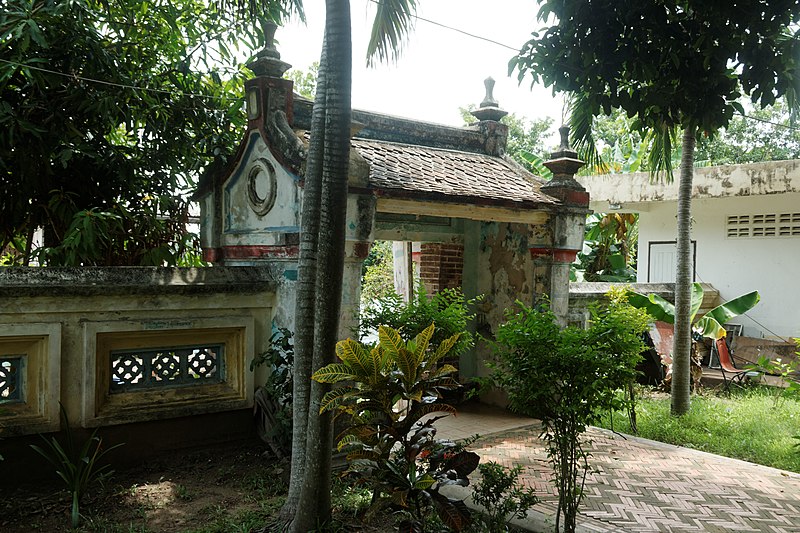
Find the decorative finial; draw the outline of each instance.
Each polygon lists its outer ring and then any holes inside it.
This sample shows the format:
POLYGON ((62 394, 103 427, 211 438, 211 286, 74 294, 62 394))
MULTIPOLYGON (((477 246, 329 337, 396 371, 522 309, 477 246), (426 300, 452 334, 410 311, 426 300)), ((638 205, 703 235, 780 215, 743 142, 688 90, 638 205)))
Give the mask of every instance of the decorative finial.
POLYGON ((569 139, 570 127, 566 125, 562 125, 559 129, 560 138, 560 142, 559 151, 567 151, 571 150, 569 139))
POLYGON ((261 57, 269 57, 277 59, 281 57, 275 45, 274 37, 278 26, 272 19, 262 18, 259 21, 264 36, 265 46, 263 50, 257 54, 261 57))
POLYGON ((499 107, 499 103, 494 99, 493 92, 495 81, 492 77, 489 77, 484 80, 485 90, 486 91, 484 99, 480 104, 480 108, 489 107, 499 107))
POLYGON ((553 174, 553 179, 542 187, 542 191, 549 193, 552 190, 565 189, 579 191, 585 191, 582 185, 573 178, 577 172, 585 163, 577 158, 577 152, 570 147, 569 139, 570 127, 563 124, 559 129, 560 139, 560 146, 551 155, 549 160, 544 163, 544 166, 551 170, 553 174))
POLYGON ((489 77, 484 80, 485 91, 485 96, 483 100, 480 104, 480 108, 471 112, 473 116, 482 121, 487 120, 498 121, 509 113, 499 108, 499 102, 493 97, 493 92, 495 81, 493 78, 489 77))
POLYGON ((265 46, 247 66, 258 76, 264 76, 280 78, 292 65, 280 60, 280 54, 275 45, 274 36, 278 26, 273 20, 267 18, 258 19, 264 36, 265 46))

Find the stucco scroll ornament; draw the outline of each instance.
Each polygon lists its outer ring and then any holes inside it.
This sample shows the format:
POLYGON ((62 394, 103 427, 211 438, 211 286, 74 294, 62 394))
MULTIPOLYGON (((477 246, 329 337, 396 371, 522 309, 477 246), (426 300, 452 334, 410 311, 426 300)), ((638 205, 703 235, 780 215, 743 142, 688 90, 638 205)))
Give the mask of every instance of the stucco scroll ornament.
POLYGON ((248 174, 248 197, 252 210, 259 216, 264 216, 272 209, 276 201, 277 189, 277 182, 275 169, 272 163, 268 160, 264 158, 259 158, 253 164, 248 174))
POLYGON ((295 133, 289 123, 285 112, 279 109, 272 112, 266 125, 268 133, 272 143, 288 162, 294 167, 299 169, 306 158, 306 151, 302 142, 295 133))

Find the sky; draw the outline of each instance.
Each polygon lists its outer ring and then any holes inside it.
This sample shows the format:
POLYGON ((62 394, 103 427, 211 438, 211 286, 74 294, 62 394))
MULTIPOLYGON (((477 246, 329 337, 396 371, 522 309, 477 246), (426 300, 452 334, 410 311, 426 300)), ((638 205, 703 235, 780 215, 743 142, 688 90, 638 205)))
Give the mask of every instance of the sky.
MULTIPOLYGON (((365 57, 375 6, 368 0, 351 0, 353 43, 353 87, 352 104, 354 108, 454 126, 464 125, 458 108, 480 104, 485 94, 483 80, 490 76, 496 80, 494 96, 504 110, 529 119, 552 117, 557 128, 561 121, 563 99, 552 97, 552 91, 541 86, 531 87, 530 77, 519 84, 515 75, 508 77, 508 61, 541 25, 536 20, 537 0, 421 0, 418 5, 417 16, 504 44, 503 46, 472 37, 420 20, 416 21, 409 40, 405 43, 400 59, 395 63, 367 67, 365 57)), ((319 60, 324 24, 324 3, 319 0, 305 1, 307 25, 295 20, 276 32, 277 45, 282 58, 296 69, 307 70, 311 63, 319 60)))

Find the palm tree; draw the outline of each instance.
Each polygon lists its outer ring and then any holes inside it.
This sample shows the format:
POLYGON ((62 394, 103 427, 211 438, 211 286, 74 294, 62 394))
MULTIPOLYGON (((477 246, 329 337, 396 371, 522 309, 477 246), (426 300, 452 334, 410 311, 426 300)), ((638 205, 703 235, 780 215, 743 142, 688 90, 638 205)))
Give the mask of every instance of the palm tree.
MULTIPOLYGON (((352 54, 349 0, 326 0, 326 21, 312 121, 310 142, 306 167, 296 306, 295 361, 292 460, 289 493, 281 514, 286 530, 293 532, 309 532, 330 519, 330 464, 333 436, 330 412, 319 414, 321 401, 330 385, 310 381, 313 372, 333 362, 337 340, 343 275, 348 168, 350 143, 352 54)), ((415 0, 380 0, 368 50, 368 60, 396 58, 401 41, 408 33, 416 6, 415 0)))

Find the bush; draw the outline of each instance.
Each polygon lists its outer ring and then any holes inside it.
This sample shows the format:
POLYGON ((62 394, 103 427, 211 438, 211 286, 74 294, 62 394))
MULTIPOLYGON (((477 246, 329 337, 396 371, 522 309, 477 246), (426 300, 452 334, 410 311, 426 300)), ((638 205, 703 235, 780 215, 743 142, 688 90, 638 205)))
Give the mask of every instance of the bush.
POLYGON ((501 533, 507 531, 507 526, 511 519, 524 517, 527 511, 539 501, 531 488, 526 489, 517 481, 522 470, 522 466, 518 466, 509 469, 495 462, 490 462, 479 465, 481 481, 475 485, 473 492, 473 500, 484 508, 484 523, 489 533, 501 533))
POLYGON ((470 522, 470 514, 463 502, 446 497, 439 492, 439 487, 449 484, 468 485, 468 476, 478 465, 479 457, 452 442, 437 439, 434 424, 441 416, 422 418, 434 413, 455 413, 454 407, 440 401, 440 391, 461 387, 451 376, 456 370, 453 366, 441 363, 459 343, 459 335, 452 336, 438 345, 430 345, 436 328, 431 324, 413 340, 404 341, 396 330, 383 326, 379 327, 379 343, 371 349, 351 339, 339 342, 336 349, 340 363, 331 364, 317 371, 311 378, 321 383, 344 384, 328 392, 323 398, 320 411, 334 410, 351 416, 350 426, 339 436, 338 449, 347 452, 348 472, 357 482, 372 487, 374 506, 394 505, 407 515, 400 530, 421 532, 427 515, 433 507, 445 525, 456 531, 462 531, 470 522))
POLYGON ((561 328, 554 314, 547 308, 536 310, 522 305, 518 313, 507 312, 508 322, 499 327, 497 335, 499 360, 494 367, 493 381, 508 392, 511 409, 538 418, 542 421, 542 437, 545 441, 554 467, 559 500, 556 522, 557 527, 563 514, 565 531, 574 531, 577 508, 582 497, 583 482, 588 467, 587 456, 578 437, 598 418, 598 411, 618 406, 624 400, 614 392, 628 387, 635 379, 635 368, 644 347, 640 336, 648 327, 647 313, 629 306, 622 292, 611 292, 608 304, 596 304, 590 307, 591 320, 588 328, 584 330, 573 327, 561 328), (577 481, 582 470, 583 477, 577 481))
POLYGON ((435 332, 430 344, 437 346, 446 339, 458 334, 458 341, 451 351, 448 359, 455 359, 474 344, 473 337, 467 330, 468 323, 474 317, 469 311, 475 300, 467 300, 459 289, 445 289, 429 297, 420 286, 413 299, 406 304, 396 292, 375 299, 361 312, 359 338, 363 339, 383 326, 398 330, 405 338, 413 338, 432 324, 435 324, 435 332))

